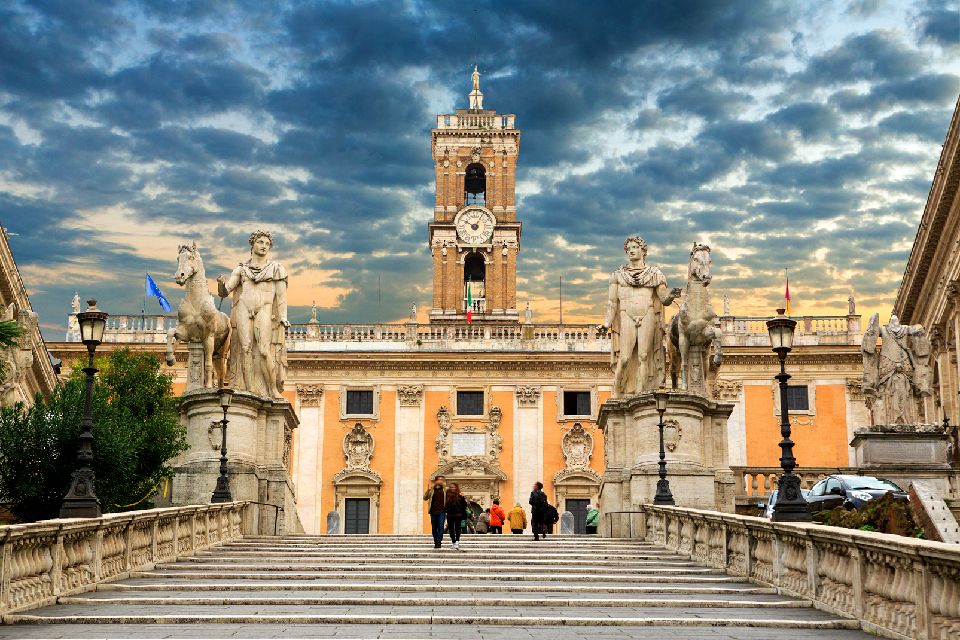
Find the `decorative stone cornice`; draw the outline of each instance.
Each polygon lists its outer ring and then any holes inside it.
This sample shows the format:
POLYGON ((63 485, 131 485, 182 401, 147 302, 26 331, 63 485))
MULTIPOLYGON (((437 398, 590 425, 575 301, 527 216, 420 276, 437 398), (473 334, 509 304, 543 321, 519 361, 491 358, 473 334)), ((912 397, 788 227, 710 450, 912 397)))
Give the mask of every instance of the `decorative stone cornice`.
POLYGON ((424 386, 422 385, 400 385, 397 390, 399 401, 401 406, 406 406, 419 407, 422 403, 424 386))
POLYGON ((713 397, 720 401, 737 401, 743 385, 741 380, 732 380, 718 379, 713 383, 712 393, 713 397))
POLYGON ((517 386, 515 391, 519 408, 520 407, 537 407, 541 394, 541 388, 538 386, 517 386))
POLYGON ((316 407, 320 405, 320 401, 323 393, 323 389, 322 385, 308 384, 297 384, 296 387, 297 394, 301 402, 301 406, 311 406, 316 407))

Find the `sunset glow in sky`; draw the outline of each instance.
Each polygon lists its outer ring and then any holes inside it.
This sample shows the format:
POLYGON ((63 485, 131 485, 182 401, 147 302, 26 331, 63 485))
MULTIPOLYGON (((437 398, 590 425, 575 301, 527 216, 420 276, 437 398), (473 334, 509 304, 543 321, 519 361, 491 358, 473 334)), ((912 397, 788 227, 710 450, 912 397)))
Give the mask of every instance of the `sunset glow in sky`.
POLYGON ((261 226, 274 232, 276 257, 290 270, 291 321, 307 321, 311 300, 320 307, 320 322, 370 322, 403 319, 415 300, 424 316, 432 300, 427 224, 432 219, 433 185, 430 132, 438 114, 465 107, 473 64, 479 65, 486 107, 516 115, 522 133, 517 186, 519 218, 524 222, 518 270, 518 306, 530 301, 537 321, 556 321, 559 277, 563 276, 565 322, 598 322, 604 305, 607 274, 623 261, 622 238, 639 232, 651 246, 649 261, 663 266, 671 286, 682 286, 691 242, 706 242, 713 248, 715 304, 726 293, 738 315, 768 315, 783 297, 783 269, 790 269, 794 314, 844 314, 848 292, 855 291, 861 313, 889 311, 916 231, 960 86, 960 17, 956 2, 859 1, 843 2, 436 2, 85 2, 51 0, 0 5, 0 215, 47 339, 61 339, 74 290, 113 314, 140 313, 145 272, 150 272, 175 307, 182 294, 172 279, 178 243, 197 241, 212 279, 246 257, 248 233, 261 226))

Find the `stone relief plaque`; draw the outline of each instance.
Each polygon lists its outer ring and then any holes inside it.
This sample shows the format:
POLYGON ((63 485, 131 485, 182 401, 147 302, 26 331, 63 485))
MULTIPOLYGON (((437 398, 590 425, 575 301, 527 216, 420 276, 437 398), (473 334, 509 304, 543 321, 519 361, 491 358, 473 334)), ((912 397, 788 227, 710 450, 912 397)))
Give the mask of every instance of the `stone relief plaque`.
POLYGON ((484 456, 486 453, 486 438, 484 433, 455 432, 450 435, 453 456, 484 456))

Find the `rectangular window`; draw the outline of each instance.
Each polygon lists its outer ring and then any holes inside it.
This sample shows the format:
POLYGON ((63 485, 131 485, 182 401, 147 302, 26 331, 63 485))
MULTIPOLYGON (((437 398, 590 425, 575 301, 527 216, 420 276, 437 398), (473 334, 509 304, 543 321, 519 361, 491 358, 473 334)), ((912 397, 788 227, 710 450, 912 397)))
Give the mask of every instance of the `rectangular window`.
POLYGON ((481 416, 484 412, 484 395, 482 391, 457 391, 457 415, 464 416, 481 416))
POLYGON ((788 411, 809 411, 809 402, 808 387, 805 385, 788 385, 786 391, 788 411))
POLYGON ((589 391, 563 391, 563 412, 564 416, 591 416, 591 395, 589 391))
POLYGON ((346 414, 351 415, 373 415, 373 390, 348 390, 346 400, 346 414))

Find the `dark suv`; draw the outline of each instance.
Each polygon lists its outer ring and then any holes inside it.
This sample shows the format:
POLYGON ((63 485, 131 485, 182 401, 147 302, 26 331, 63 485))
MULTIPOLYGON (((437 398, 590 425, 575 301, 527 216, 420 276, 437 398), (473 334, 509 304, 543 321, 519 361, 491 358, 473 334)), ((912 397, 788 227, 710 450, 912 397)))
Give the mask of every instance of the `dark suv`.
POLYGON ((811 512, 832 509, 838 506, 842 506, 848 509, 860 509, 870 501, 890 492, 896 500, 908 501, 908 496, 900 487, 891 481, 870 476, 850 475, 831 475, 821 480, 814 485, 806 498, 810 506, 811 512))

